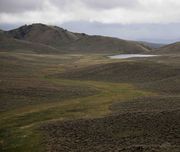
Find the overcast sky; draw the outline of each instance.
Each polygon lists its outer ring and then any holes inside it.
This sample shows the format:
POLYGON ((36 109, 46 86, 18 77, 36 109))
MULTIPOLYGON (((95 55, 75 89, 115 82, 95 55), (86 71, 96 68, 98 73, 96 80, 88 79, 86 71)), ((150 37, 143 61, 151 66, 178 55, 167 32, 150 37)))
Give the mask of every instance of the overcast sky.
POLYGON ((143 40, 155 42, 168 43, 178 41, 180 41, 180 0, 0 0, 0 28, 5 30, 13 28, 25 24, 37 23, 42 23, 61 26, 70 30, 78 32, 84 32, 90 34, 98 34, 118 37, 126 39, 139 40, 143 40))

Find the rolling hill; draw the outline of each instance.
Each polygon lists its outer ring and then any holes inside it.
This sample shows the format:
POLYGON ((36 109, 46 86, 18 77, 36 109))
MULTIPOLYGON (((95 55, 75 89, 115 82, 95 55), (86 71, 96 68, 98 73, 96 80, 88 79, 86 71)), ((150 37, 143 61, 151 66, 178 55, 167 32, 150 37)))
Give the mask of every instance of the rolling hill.
POLYGON ((58 52, 57 49, 50 46, 38 43, 33 43, 29 41, 27 41, 16 39, 5 34, 3 33, 5 32, 0 32, 0 51, 3 52, 20 52, 27 53, 25 52, 32 53, 42 53, 40 52, 49 53, 56 53, 58 52))
POLYGON ((179 69, 173 68, 169 66, 163 64, 150 62, 141 62, 131 61, 129 62, 108 63, 103 64, 93 65, 83 68, 76 69, 71 71, 60 74, 56 74, 55 77, 59 78, 60 77, 73 79, 88 80, 108 81, 111 82, 126 82, 137 83, 144 82, 157 81, 163 79, 165 79, 179 75, 179 69))
POLYGON ((153 51, 153 53, 162 54, 176 54, 180 53, 180 42, 175 42, 177 43, 170 44, 162 47, 153 51))
POLYGON ((68 31, 58 27, 54 26, 49 26, 42 24, 34 24, 30 25, 25 25, 19 28, 12 30, 8 31, 7 33, 8 35, 13 37, 17 39, 29 41, 37 43, 40 43, 52 46, 59 47, 78 39, 78 37, 74 34, 68 31))
MULTIPOLYGON (((147 47, 143 46, 136 42, 133 42, 120 39, 116 38, 107 37, 101 36, 87 36, 71 43, 69 44, 71 45, 67 46, 68 50, 72 51, 76 51, 78 50, 84 52, 92 52, 96 53, 100 52, 111 53, 132 53, 130 54, 136 53, 140 53, 149 52, 149 50, 147 47)), ((65 47, 64 49, 66 49, 65 47)))
MULTIPOLYGON (((95 35, 93 36, 82 33, 77 33, 71 32, 59 27, 55 26, 50 26, 42 24, 34 24, 30 25, 25 25, 16 29, 10 30, 11 31, 6 31, 2 33, 2 34, 11 39, 6 41, 6 43, 2 42, 2 38, 0 43, 4 43, 4 45, 7 43, 6 47, 7 51, 9 46, 8 42, 12 41, 13 38, 13 43, 16 47, 16 42, 18 47, 21 47, 26 50, 27 46, 29 45, 29 47, 36 45, 42 45, 48 49, 51 47, 50 52, 52 48, 58 50, 58 52, 62 52, 64 51, 69 52, 90 53, 141 53, 148 52, 149 48, 137 42, 135 42, 124 40, 121 39, 95 35), (18 44, 20 43, 24 43, 22 45, 18 44), (25 46, 23 45, 25 42, 25 46), (28 44, 26 47, 27 42, 28 44)), ((0 46, 0 50, 4 50, 4 47, 0 46)), ((40 53, 46 52, 45 49, 40 49, 43 51, 40 53)))

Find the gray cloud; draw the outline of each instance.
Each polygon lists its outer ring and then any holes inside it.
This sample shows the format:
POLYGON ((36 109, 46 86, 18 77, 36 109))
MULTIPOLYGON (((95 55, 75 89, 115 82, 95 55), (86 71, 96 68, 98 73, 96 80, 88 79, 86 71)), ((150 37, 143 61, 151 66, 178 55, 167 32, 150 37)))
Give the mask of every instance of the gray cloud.
POLYGON ((3 13, 17 13, 29 11, 32 11, 40 9, 43 7, 43 0, 0 0, 0 12, 3 13))
POLYGON ((38 22, 55 23, 60 23, 72 21, 86 21, 106 23, 120 23, 124 24, 139 23, 169 23, 180 22, 180 1, 178 0, 118 0, 0 0, 0 22, 7 23, 15 23, 19 22, 24 23, 22 22, 28 23, 34 21, 38 22))
POLYGON ((178 39, 178 35, 180 38, 179 27, 174 25, 176 24, 180 25, 180 0, 0 0, 0 26, 6 29, 15 25, 30 24, 35 22, 54 25, 65 25, 69 27, 72 23, 71 29, 77 29, 77 31, 82 31, 79 29, 84 29, 83 33, 84 32, 120 37, 128 39, 144 39, 151 40, 151 38, 156 37, 160 40, 161 36, 164 40, 167 37, 173 40, 178 39))
POLYGON ((139 4, 138 0, 82 0, 82 2, 89 7, 95 8, 98 9, 106 9, 119 8, 117 7, 124 8, 131 8, 137 6, 139 4))
MULTIPOLYGON (((116 37, 124 39, 135 40, 139 40, 152 42, 161 43, 172 43, 178 41, 180 41, 180 31, 178 30, 180 26, 180 23, 160 24, 131 24, 127 25, 119 24, 105 24, 97 22, 91 22, 76 21, 72 22, 67 22, 62 24, 58 24, 56 25, 62 27, 71 31, 77 32, 90 34, 93 35, 103 35, 107 36, 116 37)), ((8 30, 16 28, 22 25, 23 24, 0 24, 0 29, 8 30)))
POLYGON ((72 31, 77 32, 86 33, 94 35, 100 35, 111 36, 126 39, 133 40, 137 40, 153 42, 160 43, 172 43, 178 41, 180 41, 180 31, 176 29, 178 29, 180 25, 180 23, 162 24, 131 24, 127 25, 119 24, 104 24, 96 22, 92 23, 86 22, 68 22, 70 23, 66 23, 59 25, 72 31))

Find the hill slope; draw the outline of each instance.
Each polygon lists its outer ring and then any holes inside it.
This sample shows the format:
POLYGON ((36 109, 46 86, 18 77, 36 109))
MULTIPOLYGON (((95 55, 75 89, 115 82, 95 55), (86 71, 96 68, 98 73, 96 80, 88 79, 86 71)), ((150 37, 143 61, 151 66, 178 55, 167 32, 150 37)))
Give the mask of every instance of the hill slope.
POLYGON ((6 51, 11 52, 22 52, 26 53, 24 52, 40 53, 54 53, 58 52, 57 49, 54 48, 50 46, 42 44, 34 43, 28 41, 20 40, 7 36, 4 32, 0 32, 0 51, 2 52, 6 51))
POLYGON ((61 52, 60 50, 63 50, 72 52, 89 53, 93 52, 98 53, 118 53, 116 52, 123 53, 137 53, 148 52, 149 50, 148 48, 142 45, 137 42, 128 41, 115 38, 100 36, 93 36, 87 35, 83 33, 76 33, 70 32, 64 29, 60 28, 56 26, 50 26, 42 24, 34 24, 30 25, 26 25, 16 29, 4 32, 7 34, 7 35, 16 39, 22 40, 29 41, 33 43, 38 43, 48 45, 58 49, 61 52))
POLYGON ((160 54, 175 54, 180 53, 180 42, 175 42, 177 43, 170 44, 155 50, 156 51, 152 51, 155 53, 160 54))
POLYGON ((101 36, 86 36, 73 42, 66 48, 71 51, 76 51, 91 52, 105 52, 110 53, 114 52, 123 53, 137 53, 148 52, 149 50, 145 47, 136 42, 134 42, 123 40, 116 38, 107 37, 101 36))
POLYGON ((16 29, 8 31, 7 34, 17 39, 25 40, 37 43, 40 43, 53 46, 59 47, 65 44, 78 39, 78 37, 74 34, 61 28, 57 27, 49 26, 42 24, 33 24, 31 25, 26 25, 16 29))
POLYGON ((60 77, 73 79, 88 80, 98 80, 102 81, 119 82, 125 82, 130 83, 128 82, 135 83, 144 82, 155 81, 163 79, 165 79, 176 76, 179 74, 179 69, 173 68, 169 66, 162 64, 150 62, 139 62, 133 61, 131 62, 126 62, 110 63, 94 65, 83 68, 81 68, 60 74, 55 75, 55 77, 60 77))

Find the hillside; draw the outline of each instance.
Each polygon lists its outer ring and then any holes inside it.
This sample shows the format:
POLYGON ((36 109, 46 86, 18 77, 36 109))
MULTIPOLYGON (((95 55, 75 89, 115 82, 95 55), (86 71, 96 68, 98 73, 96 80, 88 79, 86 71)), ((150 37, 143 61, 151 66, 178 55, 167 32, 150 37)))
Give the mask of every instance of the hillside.
POLYGON ((58 50, 50 46, 42 44, 34 43, 28 41, 20 40, 10 37, 3 33, 0 33, 0 52, 8 51, 9 52, 22 52, 26 53, 24 52, 41 53, 56 53, 57 51, 58 50))
POLYGON ((71 51, 78 51, 78 50, 82 52, 94 52, 94 53, 98 52, 113 53, 113 52, 117 53, 139 53, 148 52, 149 50, 145 47, 136 42, 134 42, 123 40, 116 38, 107 37, 101 36, 87 36, 73 42, 68 46, 64 49, 67 49, 71 51))
POLYGON ((58 27, 43 25, 45 24, 34 24, 30 25, 25 25, 19 28, 12 30, 8 31, 7 34, 13 37, 18 39, 25 40, 37 43, 40 43, 57 47, 59 47, 78 39, 78 37, 74 34, 68 31, 58 27))
POLYGON ((125 82, 130 83, 128 82, 135 83, 144 82, 155 81, 163 79, 168 79, 166 78, 177 76, 179 73, 179 69, 173 68, 169 66, 166 66, 162 64, 150 62, 141 62, 131 61, 133 62, 129 62, 109 63, 96 65, 88 66, 90 67, 81 68, 74 70, 61 74, 56 74, 55 77, 60 78, 60 77, 73 79, 94 80, 102 81, 119 82, 125 82))
POLYGON ((72 52, 89 53, 93 52, 94 53, 118 53, 116 52, 123 53, 139 53, 148 52, 149 50, 148 48, 142 45, 137 42, 128 41, 116 38, 107 37, 101 36, 93 36, 82 33, 74 33, 61 28, 56 26, 50 26, 42 24, 34 24, 30 25, 25 25, 16 29, 10 30, 11 31, 6 31, 5 34, 10 37, 20 40, 27 41, 33 43, 47 45, 58 49, 60 53, 63 50, 67 52, 72 52))
POLYGON ((177 43, 170 44, 160 48, 153 51, 153 53, 162 54, 175 54, 180 53, 180 42, 175 42, 177 43))

